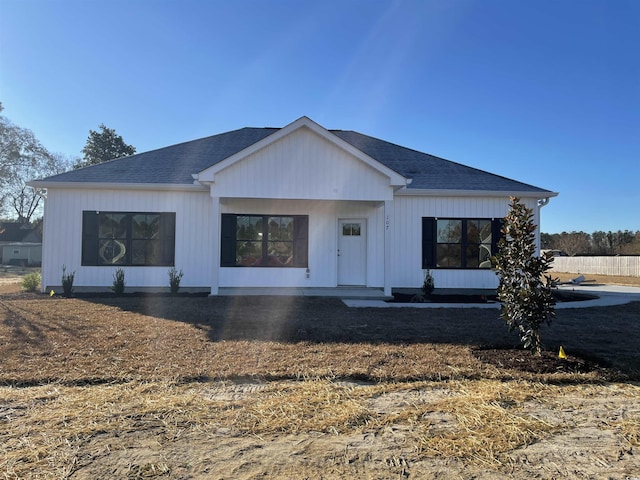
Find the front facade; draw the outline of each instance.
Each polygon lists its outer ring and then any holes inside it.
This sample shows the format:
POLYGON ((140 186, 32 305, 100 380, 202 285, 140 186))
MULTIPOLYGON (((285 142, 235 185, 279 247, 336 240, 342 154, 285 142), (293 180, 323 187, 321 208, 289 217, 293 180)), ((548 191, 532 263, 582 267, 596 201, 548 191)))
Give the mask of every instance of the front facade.
POLYGON ((518 196, 535 212, 537 225, 541 208, 555 193, 464 166, 352 132, 327 130, 305 117, 281 129, 243 129, 58 175, 31 184, 47 188, 44 223, 42 286, 46 290, 60 286, 62 268, 76 272, 74 284, 78 290, 109 288, 116 268, 124 268, 128 291, 167 288, 169 267, 183 270, 182 288, 205 289, 215 296, 221 287, 320 287, 357 286, 381 288, 388 296, 395 287, 420 287, 425 268, 430 268, 438 288, 494 288, 498 280, 487 262, 499 236, 499 220, 507 214, 510 195, 518 196))

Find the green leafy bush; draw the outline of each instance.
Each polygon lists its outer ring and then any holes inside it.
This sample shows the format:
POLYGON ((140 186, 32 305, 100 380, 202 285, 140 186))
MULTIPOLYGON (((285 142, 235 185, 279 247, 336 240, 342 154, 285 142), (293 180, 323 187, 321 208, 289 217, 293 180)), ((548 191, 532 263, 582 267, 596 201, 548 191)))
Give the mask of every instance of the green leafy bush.
POLYGON ((71 297, 74 289, 73 286, 75 274, 75 271, 68 274, 66 272, 66 266, 63 265, 62 270, 62 277, 61 279, 63 291, 63 295, 66 297, 71 297))
POLYGON ((41 277, 39 272, 34 272, 27 274, 23 277, 22 284, 22 288, 27 291, 33 292, 37 291, 41 281, 41 277))
POLYGON ((178 271, 175 267, 171 267, 168 272, 170 289, 171 293, 177 293, 180 287, 180 283, 183 276, 182 270, 178 271))
POLYGON ((499 286, 497 290, 498 299, 501 303, 501 317, 506 323, 510 331, 517 329, 523 346, 538 355, 542 349, 540 334, 540 326, 545 323, 549 325, 555 315, 555 300, 552 293, 552 285, 556 282, 547 273, 551 268, 553 256, 545 253, 542 257, 536 256, 535 236, 536 226, 533 222, 533 212, 515 197, 511 197, 510 210, 504 221, 502 230, 503 236, 498 244, 498 254, 491 259, 499 279, 499 286))
POLYGON ((125 273, 122 268, 118 268, 113 275, 113 283, 112 290, 116 295, 120 295, 124 293, 125 287, 126 286, 125 279, 125 273))

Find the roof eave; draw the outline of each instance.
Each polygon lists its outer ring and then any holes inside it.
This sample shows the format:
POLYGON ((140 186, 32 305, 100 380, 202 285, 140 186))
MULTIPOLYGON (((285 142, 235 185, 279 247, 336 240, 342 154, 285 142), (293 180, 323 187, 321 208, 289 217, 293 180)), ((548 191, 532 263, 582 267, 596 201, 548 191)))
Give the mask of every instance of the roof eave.
POLYGON ((208 187, 198 184, 148 183, 127 183, 105 182, 59 182, 37 181, 31 181, 26 184, 34 188, 56 189, 75 189, 79 190, 90 189, 123 190, 165 191, 184 191, 203 192, 210 191, 208 187))
POLYGON ((558 192, 546 191, 541 191, 537 192, 531 191, 506 191, 484 190, 439 189, 429 189, 405 188, 394 193, 397 195, 412 196, 428 196, 451 197, 501 197, 503 198, 512 196, 522 198, 548 198, 558 196, 558 192))

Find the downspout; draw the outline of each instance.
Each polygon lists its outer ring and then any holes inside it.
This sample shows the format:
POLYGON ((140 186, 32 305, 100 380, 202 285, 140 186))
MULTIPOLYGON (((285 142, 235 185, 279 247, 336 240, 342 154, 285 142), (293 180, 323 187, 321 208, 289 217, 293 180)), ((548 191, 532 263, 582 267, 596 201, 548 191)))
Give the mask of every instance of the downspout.
POLYGON ((537 255, 540 255, 541 249, 541 226, 540 228, 541 220, 541 212, 540 214, 541 209, 549 203, 551 197, 546 197, 544 198, 538 199, 537 203, 538 229, 537 228, 536 243, 537 255))

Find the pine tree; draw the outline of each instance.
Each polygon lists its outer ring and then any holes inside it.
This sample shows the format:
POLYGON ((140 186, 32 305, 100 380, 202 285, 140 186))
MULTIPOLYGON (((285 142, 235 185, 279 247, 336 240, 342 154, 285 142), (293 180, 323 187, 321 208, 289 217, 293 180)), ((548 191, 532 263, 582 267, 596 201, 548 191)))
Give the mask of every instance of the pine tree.
POLYGON ((126 144, 121 136, 117 134, 115 130, 107 127, 103 124, 99 126, 101 132, 90 130, 85 147, 83 149, 83 159, 78 161, 73 167, 76 169, 98 164, 115 159, 135 154, 136 150, 132 145, 126 144))

